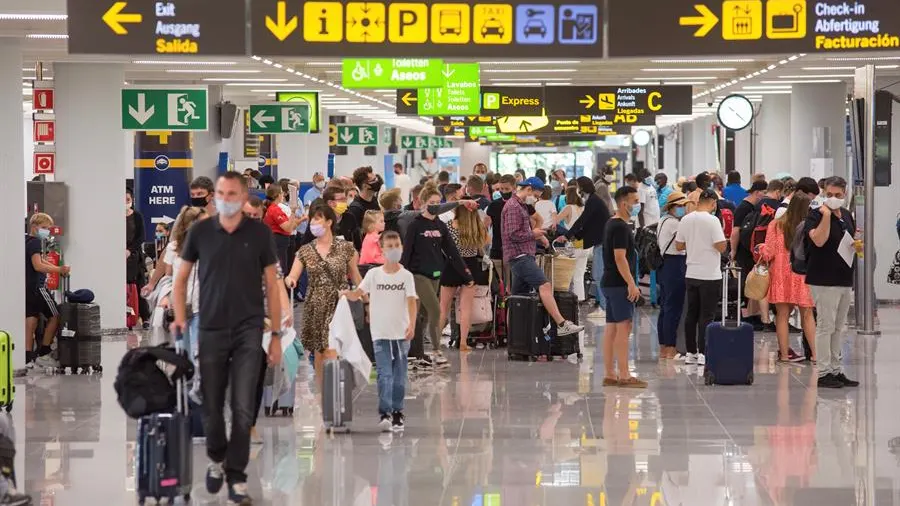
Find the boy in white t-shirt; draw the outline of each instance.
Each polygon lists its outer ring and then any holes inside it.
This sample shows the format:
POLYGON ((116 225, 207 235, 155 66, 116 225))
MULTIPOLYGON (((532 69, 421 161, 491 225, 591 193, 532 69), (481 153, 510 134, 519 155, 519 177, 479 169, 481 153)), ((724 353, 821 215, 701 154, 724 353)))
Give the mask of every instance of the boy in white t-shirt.
POLYGON ((417 297, 413 275, 400 264, 403 250, 401 239, 396 231, 385 231, 379 240, 385 260, 385 265, 370 269, 357 290, 342 292, 351 301, 358 300, 363 294, 368 294, 370 303, 370 325, 376 363, 380 421, 379 425, 383 432, 404 430, 404 399, 406 394, 408 353, 414 333, 417 308, 417 297))

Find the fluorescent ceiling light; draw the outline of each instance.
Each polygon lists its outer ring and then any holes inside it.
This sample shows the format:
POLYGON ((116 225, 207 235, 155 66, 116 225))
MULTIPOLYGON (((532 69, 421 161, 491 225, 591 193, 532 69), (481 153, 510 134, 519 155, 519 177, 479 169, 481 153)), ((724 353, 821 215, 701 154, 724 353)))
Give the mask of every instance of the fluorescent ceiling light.
POLYGON ((724 59, 655 59, 650 61, 653 63, 690 63, 694 64, 699 63, 750 63, 756 61, 752 59, 736 58, 726 58, 724 59))
POLYGON ((640 86, 655 85, 659 85, 661 81, 630 81, 625 83, 626 85, 631 86, 640 86))
POLYGON ((518 69, 486 69, 481 71, 484 73, 519 73, 523 72, 544 73, 566 73, 577 72, 579 69, 571 68, 551 68, 545 69, 523 68, 518 69))
POLYGON ((737 70, 736 68, 730 67, 710 67, 708 68, 642 68, 641 71, 646 72, 671 72, 675 73, 684 72, 728 72, 737 70))
POLYGON ((33 94, 33 90, 30 88, 23 88, 23 96, 32 96, 33 94))
POLYGON ((749 85, 742 88, 744 90, 762 90, 783 89, 790 89, 793 87, 790 85, 749 85))
POLYGON ((254 74, 261 73, 261 70, 237 69, 168 69, 164 72, 171 73, 200 74, 254 74))
POLYGON ((862 61, 860 62, 869 61, 881 61, 900 60, 900 56, 886 56, 882 57, 843 57, 827 58, 828 61, 862 61))
POLYGON ((696 77, 692 76, 687 77, 683 76, 681 77, 635 77, 632 79, 636 81, 647 80, 655 81, 664 80, 670 81, 681 80, 710 80, 717 79, 717 77, 707 76, 700 76, 696 77))
POLYGON ((327 74, 342 74, 343 72, 343 70, 327 70, 323 72, 327 74))
POLYGON ((376 90, 371 90, 377 93, 385 93, 390 92, 394 92, 397 90, 391 89, 374 89, 376 90))
POLYGON ((781 81, 771 80, 766 80, 760 82, 763 84, 818 84, 837 83, 841 83, 842 81, 838 79, 823 79, 819 80, 785 80, 781 81))
POLYGON ((307 66, 311 66, 315 67, 320 66, 341 66, 343 62, 337 61, 315 61, 311 62, 306 62, 305 65, 307 66))
POLYGON ((68 19, 66 14, 26 14, 4 13, 0 13, 0 21, 59 21, 68 19))
POLYGON ((216 65, 229 66, 238 64, 234 61, 204 61, 182 60, 133 60, 131 64, 146 65, 189 65, 193 66, 198 65, 216 65))
POLYGON ((814 67, 803 67, 802 70, 807 71, 826 71, 847 70, 853 70, 857 67, 849 66, 836 66, 832 67, 824 66, 818 66, 814 67))
POLYGON ((805 79, 809 78, 813 79, 848 78, 854 77, 854 74, 811 74, 807 75, 791 75, 777 76, 781 79, 805 79))
POLYGON ((754 95, 770 95, 787 94, 791 94, 793 90, 787 89, 777 89, 773 90, 753 90, 746 94, 747 96, 754 95))
POLYGON ((26 34, 26 38, 31 39, 68 39, 68 34, 43 34, 39 33, 37 34, 26 34))
POLYGON ((578 64, 582 62, 579 60, 505 60, 503 61, 488 61, 480 62, 481 65, 547 65, 570 64, 578 64))
MULTIPOLYGON (((229 82, 224 85, 229 86, 261 87, 275 87, 296 88, 300 88, 305 86, 301 83, 278 83, 256 82, 229 82)), ((222 79, 225 81, 229 81, 229 79, 222 79)), ((212 79, 203 79, 207 81, 212 79)))
POLYGON ((663 81, 662 84, 665 85, 701 85, 706 84, 707 81, 663 81))
POLYGON ((510 82, 517 81, 522 81, 526 82, 531 81, 571 81, 573 78, 561 78, 551 77, 547 78, 534 77, 530 78, 493 78, 489 80, 494 81, 510 82))
POLYGON ((257 83, 274 82, 285 82, 289 79, 283 78, 204 78, 203 81, 214 82, 253 82, 257 83))
POLYGON ((253 90, 249 90, 249 92, 254 93, 280 93, 285 92, 285 90, 277 89, 251 89, 253 90))

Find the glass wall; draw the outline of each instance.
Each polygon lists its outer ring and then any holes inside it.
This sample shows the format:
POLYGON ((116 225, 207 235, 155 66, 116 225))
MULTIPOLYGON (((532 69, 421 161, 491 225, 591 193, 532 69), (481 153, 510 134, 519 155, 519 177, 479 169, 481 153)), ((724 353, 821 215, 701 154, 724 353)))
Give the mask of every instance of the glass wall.
POLYGON ((558 169, 566 170, 567 179, 593 175, 594 159, 592 150, 581 150, 568 152, 528 152, 506 153, 496 152, 492 153, 490 170, 502 174, 514 174, 516 170, 520 169, 524 171, 527 177, 534 176, 537 169, 543 169, 548 174, 552 171, 558 169))

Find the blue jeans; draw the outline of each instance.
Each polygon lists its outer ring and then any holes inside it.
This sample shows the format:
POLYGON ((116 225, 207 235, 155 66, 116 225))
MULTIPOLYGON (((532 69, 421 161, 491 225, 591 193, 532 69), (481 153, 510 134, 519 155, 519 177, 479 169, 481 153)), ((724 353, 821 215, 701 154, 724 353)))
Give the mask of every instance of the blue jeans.
POLYGON ((398 340, 391 340, 379 339, 373 341, 377 374, 377 382, 379 402, 378 410, 380 414, 390 414, 403 411, 407 380, 407 367, 410 342, 404 339, 398 340))
POLYGON ((201 378, 198 359, 199 349, 199 316, 195 314, 188 319, 185 331, 182 338, 184 348, 189 358, 195 366, 195 372, 193 377, 189 384, 189 388, 199 392, 199 386, 201 378))
POLYGON ((678 330, 685 302, 686 284, 685 280, 686 268, 686 257, 682 255, 666 255, 662 267, 658 270, 660 310, 657 327, 659 345, 664 346, 676 346, 678 330))
POLYGON ((596 292, 596 300, 599 306, 605 310, 606 308, 606 301, 601 289, 600 288, 602 279, 604 272, 603 249, 602 243, 594 246, 593 250, 592 271, 592 276, 594 281, 596 292))

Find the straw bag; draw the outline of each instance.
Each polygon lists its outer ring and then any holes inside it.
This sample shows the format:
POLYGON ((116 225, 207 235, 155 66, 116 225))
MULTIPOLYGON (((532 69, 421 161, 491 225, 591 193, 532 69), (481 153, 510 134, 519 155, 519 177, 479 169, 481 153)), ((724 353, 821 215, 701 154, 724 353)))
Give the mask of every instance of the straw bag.
POLYGON ((761 301, 767 297, 770 281, 770 273, 767 264, 760 262, 750 270, 747 276, 744 290, 746 297, 752 300, 761 301))

